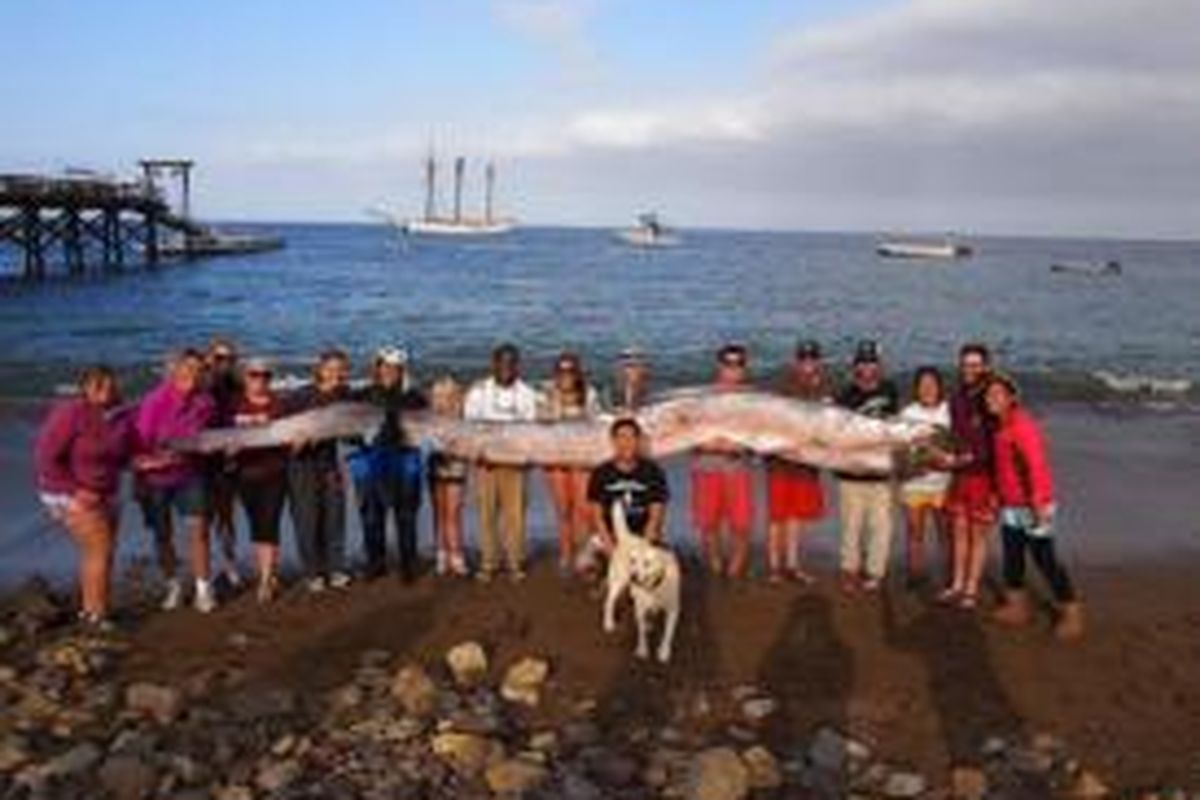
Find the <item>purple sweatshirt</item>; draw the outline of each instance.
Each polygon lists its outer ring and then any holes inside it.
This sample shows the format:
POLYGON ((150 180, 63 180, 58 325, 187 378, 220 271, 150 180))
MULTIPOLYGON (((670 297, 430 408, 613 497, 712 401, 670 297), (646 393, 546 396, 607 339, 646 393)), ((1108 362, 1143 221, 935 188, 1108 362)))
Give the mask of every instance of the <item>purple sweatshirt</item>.
MULTIPOLYGON (((137 454, 157 454, 169 440, 192 436, 209 427, 215 420, 215 405, 209 393, 197 390, 187 395, 180 393, 168 378, 142 398, 134 424, 137 454)), ((179 486, 200 475, 203 468, 203 458, 182 457, 168 466, 140 473, 141 479, 149 486, 167 488, 179 486)))
POLYGON ((37 485, 41 492, 57 494, 71 494, 80 489, 85 489, 106 497, 114 495, 118 488, 120 471, 128 461, 130 449, 130 417, 128 413, 110 412, 77 398, 60 402, 53 406, 38 434, 34 453, 37 485))

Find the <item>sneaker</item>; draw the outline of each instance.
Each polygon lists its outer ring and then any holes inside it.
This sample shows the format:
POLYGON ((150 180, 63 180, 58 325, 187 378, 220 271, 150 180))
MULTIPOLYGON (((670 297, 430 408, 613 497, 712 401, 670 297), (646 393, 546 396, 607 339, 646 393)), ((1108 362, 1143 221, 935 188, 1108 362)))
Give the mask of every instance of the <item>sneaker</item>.
POLYGON ((844 594, 855 594, 860 588, 860 582, 858 576, 852 572, 842 571, 839 578, 840 587, 844 594))
POLYGON ((242 578, 235 564, 228 564, 222 571, 222 577, 231 590, 236 590, 242 587, 242 578))
POLYGON ((336 571, 330 574, 328 583, 331 588, 338 589, 343 589, 349 586, 352 580, 350 575, 341 571, 336 571))
POLYGON ((481 583, 490 583, 493 579, 494 575, 494 571, 489 569, 480 569, 475 576, 476 580, 481 583))
POLYGON ((877 577, 871 576, 862 580, 860 585, 863 592, 868 593, 873 593, 878 592, 881 586, 881 579, 877 577))
POLYGON ((526 577, 525 571, 521 569, 511 570, 509 576, 511 582, 515 584, 523 582, 526 577))
POLYGON ((176 609, 181 605, 183 589, 182 584, 178 578, 169 578, 166 583, 166 590, 161 605, 162 610, 167 611, 171 611, 176 609))
POLYGON ((462 553, 452 553, 449 558, 449 568, 451 573, 458 577, 465 577, 469 576, 469 571, 465 557, 462 553))
POLYGON ((274 576, 270 576, 259 581, 256 596, 257 602, 264 605, 273 601, 277 593, 278 581, 274 576))
POLYGON ((78 616, 79 624, 89 632, 103 634, 115 632, 116 627, 110 618, 103 614, 91 612, 80 611, 78 616))
POLYGON ((195 588, 194 605, 195 610, 203 614, 207 614, 213 612, 217 607, 217 603, 211 582, 197 579, 195 588))
POLYGON ((450 570, 450 561, 448 553, 444 550, 438 549, 436 554, 435 573, 438 576, 444 576, 448 574, 450 570))
POLYGON ((309 579, 306 585, 309 592, 313 594, 323 593, 326 589, 326 582, 324 577, 320 576, 316 576, 309 579))

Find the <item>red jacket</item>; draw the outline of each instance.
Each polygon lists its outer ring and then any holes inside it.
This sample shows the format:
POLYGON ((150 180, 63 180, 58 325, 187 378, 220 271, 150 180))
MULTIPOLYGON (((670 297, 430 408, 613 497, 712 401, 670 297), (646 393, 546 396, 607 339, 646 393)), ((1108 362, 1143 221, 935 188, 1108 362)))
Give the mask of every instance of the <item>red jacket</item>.
POLYGON ((42 492, 70 494, 80 488, 93 491, 105 497, 114 495, 118 489, 120 471, 128 461, 130 432, 129 415, 118 411, 105 411, 78 398, 60 402, 53 407, 40 429, 35 445, 35 465, 38 488, 42 492))
POLYGON ((1053 503, 1053 480, 1040 427, 1031 414, 1018 406, 1013 409, 1008 419, 998 425, 994 438, 994 465, 998 494, 1002 505, 1035 508, 1042 508, 1053 503))

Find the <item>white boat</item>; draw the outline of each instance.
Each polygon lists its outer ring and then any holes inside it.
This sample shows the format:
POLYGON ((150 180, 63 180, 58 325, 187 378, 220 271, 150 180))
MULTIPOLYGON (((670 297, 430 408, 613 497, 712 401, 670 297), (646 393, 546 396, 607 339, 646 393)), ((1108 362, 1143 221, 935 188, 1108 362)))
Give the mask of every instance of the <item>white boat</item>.
POLYGON ((1120 276, 1123 272, 1123 268, 1120 262, 1115 260, 1106 261, 1067 261, 1051 263, 1050 271, 1056 273, 1070 274, 1095 277, 1120 276))
POLYGON ((952 260, 970 257, 974 254, 974 250, 971 246, 947 239, 941 242, 917 241, 885 241, 878 244, 875 250, 879 256, 893 258, 952 260))
POLYGON ((645 213, 638 216, 638 224, 635 228, 624 229, 614 232, 617 239, 630 246, 644 248, 657 248, 677 246, 680 242, 680 236, 660 223, 656 214, 652 213, 645 213))
POLYGON ((495 179, 495 167, 490 161, 485 168, 486 183, 483 214, 477 217, 466 216, 462 212, 462 190, 465 167, 465 158, 457 157, 454 162, 454 193, 452 214, 448 216, 438 215, 436 207, 436 162, 432 155, 426 160, 425 179, 426 188, 425 209, 422 217, 410 219, 402 219, 384 211, 377 212, 405 235, 443 237, 474 237, 503 235, 515 229, 516 221, 510 218, 496 217, 493 213, 493 199, 495 179))

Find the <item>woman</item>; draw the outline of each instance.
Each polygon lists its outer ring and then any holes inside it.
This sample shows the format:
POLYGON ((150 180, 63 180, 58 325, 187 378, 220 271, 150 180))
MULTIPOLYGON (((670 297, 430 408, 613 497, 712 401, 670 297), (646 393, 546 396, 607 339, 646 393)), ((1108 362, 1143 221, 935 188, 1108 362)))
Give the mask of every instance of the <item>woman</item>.
POLYGON ((1024 626, 1030 621, 1031 607, 1025 587, 1026 555, 1030 556, 1048 584, 1058 608, 1055 636, 1063 641, 1079 639, 1084 633, 1083 609, 1067 573, 1056 554, 1054 536, 1056 510, 1053 481, 1040 424, 1020 405, 1018 388, 1012 379, 1002 375, 992 375, 984 395, 987 409, 997 422, 994 438, 994 465, 997 491, 1000 500, 1005 603, 994 615, 995 621, 1012 626, 1024 626))
MULTIPOLYGON (((433 522, 436 547, 436 574, 466 577, 469 573, 463 547, 462 518, 468 470, 467 462, 435 451, 429 456, 428 473, 433 514, 433 522)), ((435 414, 460 418, 463 413, 463 389, 453 378, 446 376, 435 381, 430 390, 430 407, 435 414)))
MULTIPOLYGON (((587 537, 590 514, 587 496, 589 470, 572 467, 547 467, 545 471, 557 518, 559 547, 559 572, 566 577, 574 572, 576 550, 587 537)), ((593 417, 600 412, 596 391, 588 382, 581 360, 574 352, 564 351, 556 361, 553 376, 543 393, 539 418, 548 421, 569 421, 593 417)))
POLYGON ((80 554, 79 571, 81 606, 80 618, 87 626, 108 630, 111 572, 117 532, 117 495, 120 472, 128 463, 130 452, 130 428, 128 415, 113 411, 119 400, 118 382, 110 367, 99 365, 85 369, 78 380, 79 396, 55 405, 40 430, 35 447, 37 483, 42 503, 53 518, 64 526, 75 542, 80 554))
MULTIPOLYGON (((244 508, 254 549, 258 575, 257 599, 261 603, 269 603, 278 593, 278 572, 281 516, 287 493, 288 452, 284 447, 240 450, 233 459, 236 493, 244 508)), ((233 405, 231 423, 236 427, 264 425, 282 416, 282 404, 271 388, 272 369, 264 359, 247 360, 242 373, 242 392, 233 405)))
POLYGON ((402 578, 408 583, 417 575, 417 517, 421 500, 421 451, 405 442, 400 420, 404 413, 426 409, 427 401, 420 391, 410 386, 407 350, 396 347, 384 347, 377 352, 372 367, 370 384, 357 398, 383 409, 385 413, 384 425, 374 440, 356 449, 347 461, 354 479, 362 526, 367 576, 373 579, 387 573, 387 530, 389 518, 394 516, 402 578))
MULTIPOLYGON (((212 515, 212 526, 217 540, 220 563, 219 574, 223 576, 230 589, 237 589, 241 584, 241 577, 238 570, 236 552, 236 531, 234 523, 234 503, 236 491, 234 471, 236 464, 221 453, 209 458, 209 496, 212 515)), ((242 394, 238 364, 238 353, 233 341, 222 337, 213 337, 205 354, 208 388, 215 407, 214 427, 226 427, 232 425, 234 408, 242 394)))
MULTIPOLYGON (((313 442, 293 442, 288 470, 288 500, 300 558, 310 593, 320 593, 328 587, 342 589, 352 582, 345 566, 345 488, 336 439, 313 442)), ((350 360, 346 353, 338 349, 330 349, 320 354, 314 367, 312 384, 300 390, 285 403, 286 413, 291 414, 318 408, 349 399, 350 360)))
MULTIPOLYGON (((932 526, 943 544, 947 543, 948 534, 944 509, 950 476, 948 472, 932 469, 906 481, 900 486, 900 501, 905 511, 906 525, 906 553, 907 581, 910 588, 916 588, 925 583, 927 572, 925 550, 925 531, 932 526)), ((900 411, 901 420, 933 426, 942 431, 949 431, 951 420, 943 377, 937 367, 923 366, 915 371, 912 384, 912 401, 900 411)))
MULTIPOLYGON (((768 581, 772 583, 781 583, 786 575, 798 583, 809 585, 815 580, 801 565, 800 545, 806 528, 822 518, 825 513, 824 493, 819 471, 808 466, 775 458, 766 458, 766 473, 768 516, 767 542, 768 581)), ((783 394, 801 401, 816 403, 831 403, 833 394, 818 341, 808 340, 799 343, 780 389, 783 394)))

